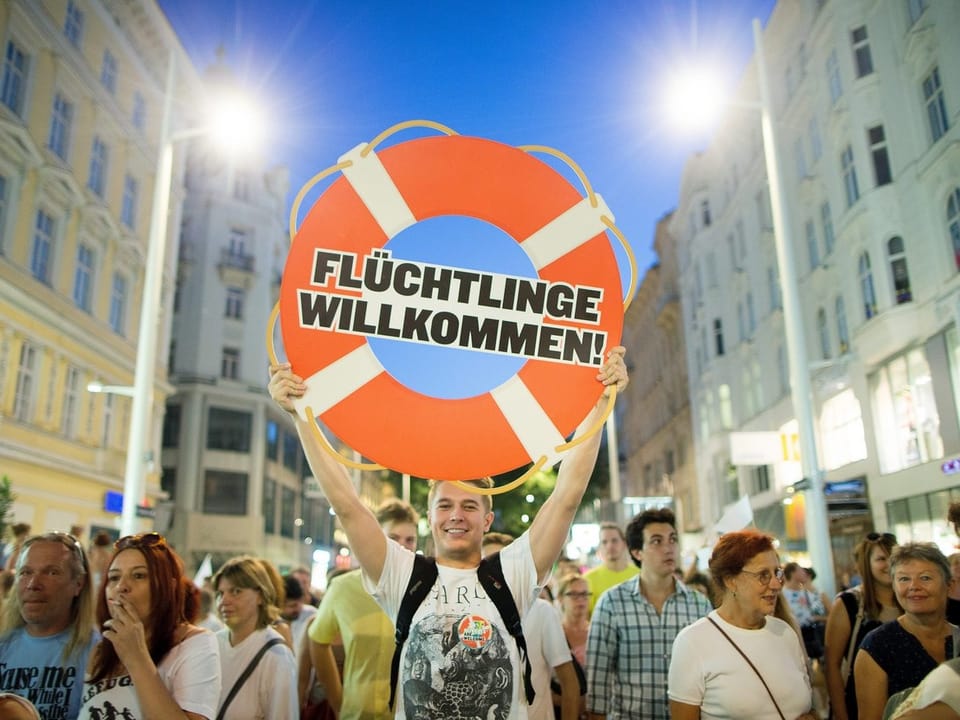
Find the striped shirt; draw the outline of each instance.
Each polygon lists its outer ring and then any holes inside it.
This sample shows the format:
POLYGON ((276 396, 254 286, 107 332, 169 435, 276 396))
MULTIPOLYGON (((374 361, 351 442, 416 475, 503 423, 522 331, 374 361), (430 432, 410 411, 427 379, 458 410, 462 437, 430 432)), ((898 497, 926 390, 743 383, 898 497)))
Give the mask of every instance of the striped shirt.
POLYGON ((706 597, 677 581, 675 593, 668 597, 660 613, 641 593, 639 578, 633 578, 610 589, 599 600, 591 619, 587 646, 588 712, 606 715, 610 719, 670 720, 667 684, 673 642, 679 631, 709 613, 712 607, 706 597))

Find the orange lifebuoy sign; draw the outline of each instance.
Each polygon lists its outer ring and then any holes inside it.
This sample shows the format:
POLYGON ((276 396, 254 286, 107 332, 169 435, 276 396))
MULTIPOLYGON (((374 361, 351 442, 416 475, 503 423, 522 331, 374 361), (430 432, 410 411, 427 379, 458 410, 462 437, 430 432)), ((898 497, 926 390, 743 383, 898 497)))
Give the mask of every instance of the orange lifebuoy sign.
POLYGON ((303 415, 308 407, 344 443, 383 466, 419 477, 459 480, 502 473, 543 457, 555 462, 557 449, 596 403, 603 389, 595 378, 607 349, 620 342, 623 308, 619 269, 603 220, 613 217, 597 194, 586 198, 554 168, 523 150, 483 138, 451 135, 412 139, 375 152, 363 144, 339 159, 342 175, 321 194, 295 234, 282 279, 279 305, 283 342, 294 371, 305 378, 308 390, 296 407, 303 415), (467 264, 443 256, 436 258, 410 242, 411 233, 450 217, 463 218, 513 239, 510 245, 522 261, 501 269, 473 259, 467 264), (470 387, 463 392, 433 389, 429 380, 414 387, 388 358, 390 346, 427 353, 454 387, 470 387), (496 379, 493 386, 476 388, 470 363, 504 362, 513 363, 510 377, 496 379))

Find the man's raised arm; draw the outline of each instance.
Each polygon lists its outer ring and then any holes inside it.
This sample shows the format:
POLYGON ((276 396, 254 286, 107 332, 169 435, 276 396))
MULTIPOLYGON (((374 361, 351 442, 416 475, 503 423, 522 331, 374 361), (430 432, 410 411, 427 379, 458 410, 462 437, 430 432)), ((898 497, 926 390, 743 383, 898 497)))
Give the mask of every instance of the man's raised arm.
MULTIPOLYGON (((601 433, 597 432, 582 443, 569 450, 562 460, 554 490, 535 516, 530 529, 530 541, 539 581, 545 577, 562 549, 594 468, 599 450, 601 433)), ((606 388, 600 400, 577 430, 577 437, 602 419, 611 386, 616 386, 618 393, 627 385, 628 377, 623 357, 625 350, 619 346, 610 350, 607 360, 596 377, 606 388)))
POLYGON ((354 554, 365 572, 375 583, 379 581, 386 555, 386 539, 373 513, 361 500, 344 466, 324 450, 310 425, 311 421, 301 418, 294 409, 293 400, 303 395, 306 389, 301 377, 294 374, 289 363, 270 367, 271 377, 268 387, 271 396, 279 406, 293 416, 296 428, 311 469, 332 509, 336 514, 347 536, 354 554))

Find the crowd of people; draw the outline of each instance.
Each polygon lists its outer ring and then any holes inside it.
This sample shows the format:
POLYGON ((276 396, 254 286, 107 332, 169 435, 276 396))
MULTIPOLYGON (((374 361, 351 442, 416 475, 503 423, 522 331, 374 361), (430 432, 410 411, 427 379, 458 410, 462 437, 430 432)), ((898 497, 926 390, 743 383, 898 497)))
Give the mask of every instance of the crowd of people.
MULTIPOLYGON (((835 718, 934 720, 960 717, 960 636, 960 555, 947 558, 931 543, 898 543, 891 534, 870 533, 857 545, 854 556, 860 583, 829 600, 812 588, 812 570, 782 560, 774 537, 752 528, 724 534, 716 541, 706 569, 683 572, 675 517, 670 509, 645 509, 623 527, 607 522, 600 528, 599 567, 584 572, 575 560, 559 557, 597 456, 597 437, 576 444, 561 465, 555 489, 520 538, 494 532, 490 481, 431 482, 426 513, 435 558, 417 555, 419 514, 407 503, 391 499, 372 512, 302 418, 294 418, 306 455, 347 536, 359 569, 331 575, 324 596, 310 587, 309 572, 299 568, 284 576, 266 560, 240 555, 220 565, 206 588, 195 587, 175 550, 156 532, 121 538, 111 547, 96 538, 88 554, 72 533, 24 535, 16 544, 15 581, 0 616, 0 717, 52 720, 233 720, 489 718, 499 720, 671 719, 812 720, 828 712, 835 718)), ((290 413, 304 384, 286 365, 272 368, 271 396, 290 413)), ((605 388, 625 386, 626 370, 618 347, 596 377, 605 388)), ((602 413, 602 398, 580 429, 593 426, 602 413)), ((950 519, 960 531, 960 503, 953 504, 950 519)))

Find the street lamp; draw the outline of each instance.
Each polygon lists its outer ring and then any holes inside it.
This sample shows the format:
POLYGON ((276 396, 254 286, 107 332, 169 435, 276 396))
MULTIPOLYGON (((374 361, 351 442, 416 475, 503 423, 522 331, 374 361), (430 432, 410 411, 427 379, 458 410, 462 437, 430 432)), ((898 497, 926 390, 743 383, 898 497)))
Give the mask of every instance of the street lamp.
POLYGON ((131 386, 105 385, 99 382, 89 382, 86 387, 86 391, 93 393, 101 393, 118 395, 130 397, 134 397, 134 388, 131 386))
MULTIPOLYGON (((168 64, 158 156, 147 244, 134 380, 132 391, 132 403, 124 482, 124 495, 120 531, 121 536, 133 534, 137 528, 137 508, 144 496, 146 450, 146 435, 153 406, 153 390, 159 329, 159 313, 167 234, 167 222, 170 202, 174 145, 179 142, 218 131, 216 125, 175 131, 171 130, 176 70, 175 56, 171 53, 168 64)), ((234 114, 231 125, 236 128, 238 118, 234 114)), ((224 118, 230 128, 231 119, 224 118)))
MULTIPOLYGON (((753 28, 760 103, 735 103, 760 110, 764 155, 769 186, 774 238, 782 293, 784 325, 790 373, 791 398, 798 425, 801 467, 805 481, 805 529, 812 562, 821 578, 821 589, 832 597, 835 590, 835 579, 821 471, 817 453, 810 372, 800 300, 790 219, 772 111, 760 20, 753 19, 753 28)), ((703 116, 687 109, 685 117, 703 116)))

